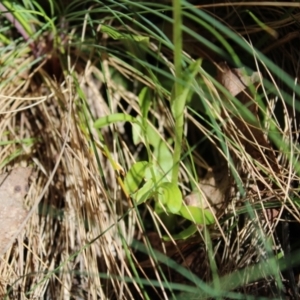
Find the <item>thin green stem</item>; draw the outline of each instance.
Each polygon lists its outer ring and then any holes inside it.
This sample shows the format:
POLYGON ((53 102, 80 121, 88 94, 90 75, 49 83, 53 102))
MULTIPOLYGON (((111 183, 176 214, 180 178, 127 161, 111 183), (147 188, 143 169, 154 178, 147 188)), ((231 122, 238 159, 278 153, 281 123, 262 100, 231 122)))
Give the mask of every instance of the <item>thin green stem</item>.
POLYGON ((182 75, 182 23, 181 0, 173 0, 173 20, 174 18, 173 28, 174 57, 175 74, 175 78, 174 93, 172 99, 173 114, 175 119, 175 141, 173 166, 172 177, 172 183, 177 184, 178 180, 179 166, 181 151, 182 138, 183 130, 183 110, 179 110, 179 106, 182 107, 182 103, 176 103, 181 100, 180 97, 183 87, 181 79, 182 75))

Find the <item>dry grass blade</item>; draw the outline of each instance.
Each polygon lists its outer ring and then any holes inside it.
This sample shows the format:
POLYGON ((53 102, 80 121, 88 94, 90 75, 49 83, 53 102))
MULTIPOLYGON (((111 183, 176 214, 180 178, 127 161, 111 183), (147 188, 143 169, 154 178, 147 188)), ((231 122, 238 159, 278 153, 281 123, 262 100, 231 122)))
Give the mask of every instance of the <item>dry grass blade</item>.
MULTIPOLYGON (((111 290, 119 291, 121 296, 130 293, 127 286, 118 280, 100 278, 98 273, 131 276, 124 259, 124 253, 121 239, 115 238, 122 232, 125 240, 130 241, 130 231, 126 230, 123 222, 116 217, 123 204, 114 198, 104 186, 109 185, 112 191, 116 189, 114 172, 101 151, 97 152, 98 162, 91 146, 91 137, 79 126, 84 126, 75 101, 80 101, 75 91, 75 83, 71 76, 59 84, 48 76, 42 69, 36 75, 45 78, 45 83, 38 88, 34 84, 34 80, 28 84, 36 92, 32 93, 27 90, 20 92, 21 88, 5 87, 1 92, 3 101, 9 94, 11 100, 3 107, 0 127, 2 136, 1 161, 2 165, 17 153, 21 163, 32 164, 37 171, 37 178, 28 195, 28 204, 33 210, 22 239, 1 258, 1 273, 0 277, 1 295, 26 299, 33 299, 42 295, 49 298, 57 298, 59 289, 64 297, 103 298, 112 298, 111 290), (29 106, 26 98, 36 101, 43 99, 42 103, 29 106), (32 136, 39 137, 33 142, 26 145, 26 139, 32 136), (99 168, 103 169, 104 179, 99 174, 99 168), (33 278, 27 274, 36 274, 33 278), (9 270, 14 269, 13 275, 9 270), (38 94, 40 98, 34 98, 38 94), (16 141, 11 143, 11 139, 16 141)), ((103 114, 101 104, 103 100, 97 97, 90 82, 85 88, 88 100, 92 102, 99 114, 103 114)), ((85 79, 78 73, 76 78, 81 78, 82 86, 86 85, 85 79)), ((92 132, 94 141, 98 139, 98 135, 92 132)), ((86 70, 86 74, 91 73, 92 67, 86 70)))

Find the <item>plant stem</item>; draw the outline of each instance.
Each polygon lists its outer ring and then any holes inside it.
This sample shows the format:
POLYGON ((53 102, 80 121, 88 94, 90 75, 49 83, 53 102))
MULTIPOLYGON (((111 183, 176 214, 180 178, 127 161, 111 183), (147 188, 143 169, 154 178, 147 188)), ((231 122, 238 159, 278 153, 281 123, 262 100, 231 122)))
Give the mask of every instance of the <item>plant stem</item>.
POLYGON ((181 4, 181 0, 173 0, 173 32, 174 54, 175 77, 174 92, 171 101, 172 101, 173 113, 175 120, 175 139, 174 154, 172 176, 172 183, 177 184, 178 180, 179 166, 181 153, 181 149, 183 130, 183 110, 178 109, 181 107, 180 103, 175 103, 180 101, 180 96, 182 92, 183 87, 182 82, 182 46, 182 23, 181 4))

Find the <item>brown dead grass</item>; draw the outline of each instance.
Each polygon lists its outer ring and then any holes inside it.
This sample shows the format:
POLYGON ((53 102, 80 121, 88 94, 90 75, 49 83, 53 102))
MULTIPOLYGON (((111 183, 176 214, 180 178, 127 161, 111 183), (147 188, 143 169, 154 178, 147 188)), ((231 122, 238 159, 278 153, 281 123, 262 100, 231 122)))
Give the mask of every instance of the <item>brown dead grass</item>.
POLYGON ((0 128, 3 144, 0 155, 2 171, 6 170, 6 165, 32 166, 36 173, 27 197, 26 205, 29 212, 28 222, 17 241, 1 259, 0 279, 1 297, 5 295, 12 299, 34 299, 44 297, 52 299, 98 299, 111 298, 114 290, 123 298, 125 293, 131 297, 127 287, 122 281, 115 280, 108 275, 131 276, 124 259, 124 252, 122 242, 118 236, 122 235, 125 243, 130 243, 133 232, 130 226, 135 226, 130 211, 127 217, 128 228, 120 217, 119 211, 128 211, 126 201, 122 201, 118 190, 114 171, 100 150, 92 147, 91 138, 100 145, 99 137, 94 130, 89 133, 83 119, 78 92, 81 88, 85 90, 87 102, 92 101, 99 114, 105 114, 106 105, 98 92, 92 79, 93 66, 89 66, 84 70, 71 76, 66 76, 64 81, 59 83, 49 77, 43 69, 37 71, 35 77, 15 76, 12 82, 18 84, 7 84, 0 94, 2 103, 0 128), (33 137, 37 139, 28 145, 22 141, 33 137), (79 81, 80 86, 76 92, 74 77, 79 81), (106 274, 108 278, 100 278, 99 273, 106 274), (42 77, 44 82, 36 84, 42 77))
MULTIPOLYGON (((1 86, 0 95, 1 110, 0 125, 1 146, 0 151, 1 173, 17 165, 34 167, 35 173, 26 201, 29 213, 25 229, 14 244, 0 260, 0 295, 12 299, 35 299, 43 297, 50 299, 133 299, 132 289, 141 295, 140 288, 133 279, 132 287, 121 278, 136 276, 128 265, 125 254, 134 236, 145 239, 136 214, 120 191, 117 177, 137 159, 139 152, 122 137, 127 135, 122 125, 110 127, 102 131, 103 137, 93 128, 92 117, 86 118, 89 108, 93 117, 97 118, 118 110, 125 111, 121 99, 126 102, 134 113, 138 112, 137 95, 119 85, 110 78, 109 66, 118 69, 125 77, 136 80, 154 89, 155 84, 113 58, 103 60, 106 82, 105 93, 100 92, 103 88, 104 74, 96 67, 97 63, 83 57, 78 60, 72 59, 65 71, 64 79, 60 81, 51 77, 44 68, 30 69, 26 68, 16 76, 16 67, 19 71, 33 59, 25 53, 7 67, 2 78, 10 79, 7 84, 1 86), (35 142, 25 142, 34 136, 35 142), (106 98, 110 99, 111 108, 107 103, 106 98)), ((231 219, 214 227, 217 242, 214 246, 219 258, 220 276, 257 262, 265 258, 263 238, 269 235, 275 244, 274 229, 284 209, 290 211, 295 220, 299 221, 299 211, 290 198, 290 186, 292 181, 299 179, 293 168, 284 155, 276 153, 281 174, 275 174, 273 169, 257 165, 244 148, 245 135, 237 130, 235 135, 222 134, 232 154, 236 157, 241 170, 240 175, 246 189, 246 198, 238 198, 237 188, 233 188, 226 213, 234 215, 231 219), (255 212, 253 219, 247 218, 232 231, 228 229, 235 223, 237 212, 246 201, 260 208, 260 213, 255 212), (271 201, 275 203, 277 217, 275 221, 269 215, 274 212, 266 208, 271 201), (276 178, 277 190, 271 183, 270 176, 276 178), (257 189, 257 182, 263 182, 264 189, 257 189)), ((273 20, 266 23, 272 30, 274 43, 261 50, 268 54, 293 76, 299 76, 299 69, 290 69, 291 65, 298 64, 295 47, 296 34, 284 35, 288 28, 294 28, 296 22, 290 18, 280 22, 275 20, 283 11, 277 6, 272 7, 273 20), (276 52, 285 54, 288 61, 283 62, 276 52)), ((181 264, 189 267, 200 276, 211 271, 199 269, 199 260, 193 258, 198 250, 190 253, 186 243, 171 242, 163 243, 157 234, 158 248, 181 264), (193 263, 198 265, 195 269, 193 263)), ((234 21, 228 12, 221 18, 225 23, 248 39, 254 34, 261 33, 262 29, 253 24, 249 27, 240 20, 236 11, 234 21)), ((283 105, 286 118, 284 128, 280 129, 295 156, 298 151, 293 138, 295 131, 289 124, 297 122, 290 109, 285 106, 284 99, 278 99, 283 105)), ((164 117, 154 111, 157 120, 165 120, 160 126, 170 129, 170 112, 166 109, 164 117)), ((201 135, 209 135, 209 130, 190 115, 189 117, 201 135)), ((153 277, 162 282, 156 263, 146 260, 145 265, 150 266, 153 277)), ((187 172, 182 165, 182 189, 188 193, 189 189, 187 172)), ((267 97, 270 115, 275 118, 272 106, 276 99, 267 97)), ((211 143, 215 145, 216 151, 220 151, 218 140, 211 136, 211 143)), ((155 294, 166 299, 167 295, 163 289, 155 294)), ((205 164, 205 159, 200 158, 200 168, 205 164)), ((155 45, 151 43, 152 51, 158 51, 155 45)), ((217 4, 212 11, 218 15, 217 4)), ((273 81, 279 86, 277 77, 273 81)), ((226 115, 231 123, 232 116, 226 115)), ((143 266, 137 259, 137 266, 143 266)), ((259 70, 266 74, 268 70, 259 70)), ((236 3, 235 10, 240 9, 236 3)), ((299 19, 298 13, 293 16, 299 19)))

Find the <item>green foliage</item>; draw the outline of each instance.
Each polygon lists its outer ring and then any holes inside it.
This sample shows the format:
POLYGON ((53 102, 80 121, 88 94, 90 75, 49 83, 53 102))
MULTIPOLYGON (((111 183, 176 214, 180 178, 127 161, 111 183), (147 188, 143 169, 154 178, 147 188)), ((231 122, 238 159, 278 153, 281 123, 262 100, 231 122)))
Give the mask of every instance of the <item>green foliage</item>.
POLYGON ((182 73, 180 68, 180 76, 176 79, 171 99, 171 107, 173 115, 175 122, 175 140, 174 153, 173 166, 172 181, 177 184, 178 177, 180 157, 181 156, 182 142, 184 122, 184 112, 186 107, 186 103, 188 99, 191 94, 193 84, 196 75, 199 71, 200 65, 200 60, 197 60, 190 65, 185 72, 182 73))
POLYGON ((175 185, 171 182, 167 182, 160 184, 158 187, 158 200, 166 209, 166 211, 175 214, 180 212, 182 207, 182 195, 180 190, 177 185, 175 185))
MULTIPOLYGON (((182 195, 180 190, 177 185, 167 181, 160 169, 154 167, 149 163, 145 161, 141 161, 134 164, 127 173, 124 180, 124 184, 127 191, 138 205, 152 198, 156 199, 158 203, 156 207, 158 213, 165 212, 179 215, 197 224, 205 224, 209 225, 214 223, 214 217, 209 211, 196 207, 182 205, 182 195)), ((188 231, 185 231, 182 234, 186 239, 188 231)))
POLYGON ((111 114, 105 117, 100 118, 95 121, 94 123, 94 127, 98 129, 109 125, 118 122, 138 122, 138 120, 130 115, 125 114, 121 113, 117 113, 115 114, 111 114))
POLYGON ((215 220, 213 215, 212 214, 209 210, 204 210, 200 208, 193 206, 183 206, 180 212, 180 213, 183 217, 196 223, 197 224, 204 224, 209 225, 214 224, 215 220))
POLYGON ((136 163, 132 166, 128 172, 124 181, 124 184, 126 189, 129 194, 135 193, 138 189, 143 180, 144 180, 146 171, 149 166, 149 164, 150 163, 141 161, 136 163))
MULTIPOLYGON (((130 195, 137 205, 141 204, 151 199, 155 199, 157 202, 156 209, 157 213, 165 212, 169 214, 176 214, 197 224, 205 224, 209 225, 214 223, 214 216, 207 210, 195 207, 191 207, 183 205, 183 200, 181 192, 176 183, 169 182, 167 174, 170 170, 170 160, 172 163, 172 155, 165 143, 161 139, 155 130, 140 118, 135 118, 125 114, 119 113, 103 117, 95 121, 94 128, 101 128, 120 121, 127 122, 132 122, 136 125, 133 134, 135 143, 142 141, 144 135, 146 140, 154 147, 153 153, 157 159, 151 163, 147 161, 139 161, 132 165, 125 177, 124 182, 125 192, 130 195)), ((189 85, 185 90, 185 98, 189 90, 189 85)), ((145 115, 147 115, 147 107, 143 109, 145 115)), ((187 231, 184 231, 183 236, 187 237, 187 231)), ((146 105, 148 101, 140 101, 146 105)))
POLYGON ((102 25, 100 31, 109 35, 112 39, 117 40, 130 40, 136 42, 142 42, 146 44, 146 45, 149 44, 149 37, 134 35, 133 35, 122 33, 119 31, 113 28, 106 25, 102 25))

